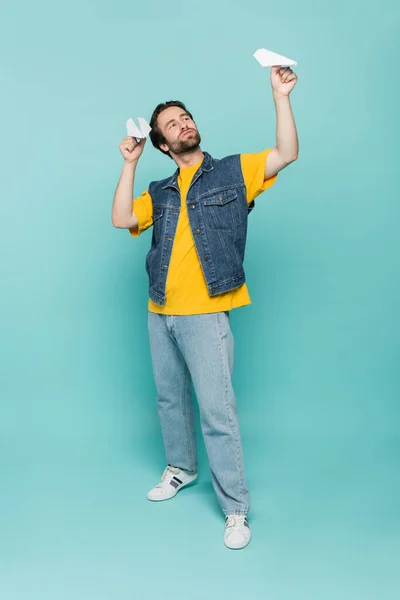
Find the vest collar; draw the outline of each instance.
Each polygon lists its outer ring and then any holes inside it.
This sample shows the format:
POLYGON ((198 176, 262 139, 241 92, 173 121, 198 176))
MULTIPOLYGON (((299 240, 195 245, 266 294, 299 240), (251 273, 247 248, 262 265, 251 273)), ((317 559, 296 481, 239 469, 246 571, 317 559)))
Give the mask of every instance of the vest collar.
MULTIPOLYGON (((213 164, 213 159, 210 154, 204 151, 204 158, 196 174, 201 174, 202 172, 206 172, 210 171, 214 168, 213 164)), ((177 182, 179 175, 179 167, 172 176, 161 189, 166 189, 170 187, 177 188, 177 182)))

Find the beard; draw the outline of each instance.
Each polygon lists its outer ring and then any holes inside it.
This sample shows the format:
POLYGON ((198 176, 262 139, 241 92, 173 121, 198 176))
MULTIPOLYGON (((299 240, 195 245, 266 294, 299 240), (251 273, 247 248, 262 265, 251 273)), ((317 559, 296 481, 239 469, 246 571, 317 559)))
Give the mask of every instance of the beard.
POLYGON ((182 139, 175 140, 175 141, 169 144, 169 150, 173 152, 174 154, 178 155, 190 152, 196 150, 199 146, 201 142, 201 138, 198 131, 192 131, 194 132, 187 136, 182 139))

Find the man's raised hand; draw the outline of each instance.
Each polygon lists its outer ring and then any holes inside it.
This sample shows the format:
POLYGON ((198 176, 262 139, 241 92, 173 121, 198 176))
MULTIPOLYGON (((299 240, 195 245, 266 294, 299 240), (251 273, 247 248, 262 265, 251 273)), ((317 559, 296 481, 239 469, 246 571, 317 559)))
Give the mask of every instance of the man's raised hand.
POLYGON ((298 79, 297 76, 290 67, 272 66, 271 71, 270 78, 273 91, 274 94, 278 94, 282 96, 288 96, 296 84, 298 79))
POLYGON ((146 142, 146 138, 142 138, 139 142, 133 137, 129 136, 123 139, 120 145, 120 150, 125 162, 130 163, 136 162, 138 160, 142 153, 146 142))

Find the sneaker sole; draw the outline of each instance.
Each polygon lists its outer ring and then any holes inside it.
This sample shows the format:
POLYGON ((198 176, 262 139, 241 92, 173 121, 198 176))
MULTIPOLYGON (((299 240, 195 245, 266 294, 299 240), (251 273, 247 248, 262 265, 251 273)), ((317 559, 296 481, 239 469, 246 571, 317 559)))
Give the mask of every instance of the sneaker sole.
POLYGON ((251 536, 249 540, 246 545, 240 546, 228 546, 226 542, 224 541, 225 546, 229 549, 232 550, 240 550, 245 548, 250 544, 251 538, 251 536))
POLYGON ((184 483, 177 489, 175 491, 172 496, 170 496, 166 498, 152 498, 147 495, 147 499, 152 502, 160 502, 169 500, 173 498, 178 494, 181 489, 190 485, 196 481, 198 477, 196 474, 196 477, 190 481, 186 483, 184 483))

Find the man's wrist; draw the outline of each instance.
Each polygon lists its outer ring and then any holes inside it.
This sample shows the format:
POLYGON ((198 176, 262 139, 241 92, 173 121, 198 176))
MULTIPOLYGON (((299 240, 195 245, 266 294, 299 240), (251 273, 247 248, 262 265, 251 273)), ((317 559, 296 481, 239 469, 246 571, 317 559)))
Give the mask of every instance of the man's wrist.
POLYGON ((136 168, 136 164, 137 166, 138 159, 133 160, 135 161, 130 161, 124 160, 124 168, 136 168))
POLYGON ((288 94, 284 95, 278 92, 274 91, 273 92, 273 98, 276 104, 277 103, 290 103, 290 98, 288 94))

